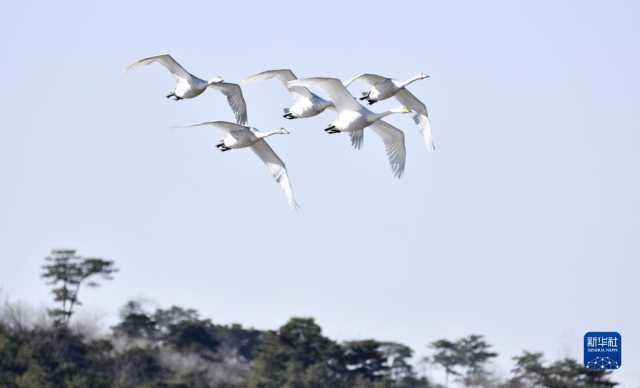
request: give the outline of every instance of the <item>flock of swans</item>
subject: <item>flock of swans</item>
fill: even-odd
[[[316,116],[328,109],[335,111],[336,117],[324,131],[330,134],[345,132],[349,134],[352,146],[358,150],[362,146],[365,128],[369,128],[380,137],[384,144],[394,177],[401,178],[405,168],[406,151],[403,132],[381,119],[392,114],[414,112],[414,121],[420,128],[426,146],[430,151],[435,150],[426,106],[406,88],[409,84],[429,77],[422,73],[404,82],[374,74],[364,73],[357,75],[345,82],[335,78],[316,77],[303,79],[298,79],[292,71],[287,69],[265,71],[251,76],[240,82],[244,85],[254,81],[267,80],[275,78],[282,82],[294,99],[294,103],[289,108],[285,108],[283,117],[289,120]],[[224,138],[215,146],[224,153],[232,149],[251,148],[265,164],[286,195],[290,207],[297,208],[285,164],[267,143],[265,138],[278,134],[289,134],[288,130],[281,128],[276,130],[263,132],[247,125],[248,121],[246,102],[239,84],[226,82],[219,76],[207,81],[195,76],[190,73],[168,54],[163,54],[142,59],[130,65],[127,70],[158,62],[176,77],[176,88],[165,97],[177,100],[195,98],[208,89],[217,90],[226,96],[229,105],[235,116],[236,123],[225,121],[212,121],[189,125],[186,127],[213,126],[224,131]],[[376,113],[363,106],[346,88],[356,80],[366,81],[371,87],[358,99],[372,105],[379,101],[395,97],[403,106],[380,113]],[[323,99],[309,89],[322,90],[329,98]]]

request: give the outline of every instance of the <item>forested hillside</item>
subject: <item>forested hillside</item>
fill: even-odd
[[[222,325],[200,316],[197,310],[179,307],[149,309],[140,301],[130,301],[121,308],[118,324],[106,330],[97,330],[77,319],[74,315],[82,288],[110,280],[117,270],[113,261],[79,256],[72,250],[57,250],[48,255],[41,276],[51,285],[55,306],[40,316],[29,312],[20,304],[5,302],[0,312],[0,388],[118,387],[271,388],[421,388],[451,386],[519,388],[530,387],[581,387],[590,388],[615,386],[609,372],[589,370],[570,358],[546,363],[542,354],[525,352],[514,358],[515,364],[510,376],[499,376],[492,372],[491,363],[498,355],[482,335],[471,335],[454,340],[442,339],[434,342],[419,351],[428,355],[418,358],[410,347],[399,343],[373,339],[340,342],[327,337],[313,318],[292,318],[280,328],[264,331],[251,329],[238,324]],[[443,376],[437,382],[425,376]]]

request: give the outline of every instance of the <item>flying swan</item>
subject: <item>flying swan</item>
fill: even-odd
[[[363,73],[355,76],[343,84],[348,87],[352,82],[362,79],[371,85],[370,91],[362,93],[360,100],[366,100],[371,105],[379,101],[395,96],[399,102],[408,107],[416,113],[413,118],[416,124],[420,126],[423,138],[428,150],[433,151],[435,148],[432,136],[432,131],[426,106],[410,92],[406,88],[410,83],[430,77],[422,72],[406,81],[402,82],[374,74],[367,73]]]
[[[328,108],[333,108],[334,104],[309,91],[306,87],[298,86],[288,86],[287,82],[298,79],[290,69],[279,69],[277,70],[270,70],[259,73],[249,77],[242,81],[241,84],[246,84],[254,81],[263,80],[268,80],[274,77],[281,81],[295,99],[294,103],[291,107],[283,109],[284,113],[283,118],[291,119],[311,117],[319,114]]]
[[[265,164],[286,195],[289,205],[293,210],[299,207],[294,198],[286,167],[284,163],[273,150],[265,140],[268,137],[277,134],[290,134],[287,130],[283,128],[266,132],[261,132],[254,128],[242,125],[224,121],[212,121],[189,125],[186,127],[213,126],[219,128],[225,133],[225,137],[216,146],[220,151],[225,152],[232,149],[251,148],[256,154]]]
[[[127,70],[132,69],[153,63],[159,63],[172,73],[176,78],[176,87],[166,98],[173,97],[175,101],[187,98],[193,98],[199,96],[208,88],[216,89],[225,95],[238,123],[243,124],[247,124],[247,113],[246,104],[240,86],[236,84],[224,82],[221,77],[217,77],[210,80],[206,81],[191,74],[168,54],[163,54],[142,59],[128,66]]]
[[[339,79],[317,77],[298,80],[289,81],[288,86],[314,87],[322,89],[329,95],[329,99],[334,103],[337,114],[337,118],[324,130],[330,134],[348,131],[350,135],[352,144],[357,150],[361,147],[365,128],[369,127],[382,139],[394,176],[400,178],[404,172],[405,166],[406,152],[403,132],[399,129],[380,119],[394,113],[410,113],[409,109],[405,106],[380,113],[375,113],[369,110],[356,101]]]

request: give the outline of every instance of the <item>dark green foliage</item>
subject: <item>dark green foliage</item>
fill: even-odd
[[[374,340],[363,340],[361,341],[350,341],[343,344],[343,358],[346,368],[352,376],[367,381],[374,381],[381,380],[388,376],[390,367],[387,364],[387,358],[382,355],[381,348],[381,343]]]
[[[555,362],[549,365],[545,365],[543,353],[535,353],[525,352],[521,355],[513,358],[516,364],[513,370],[514,377],[509,381],[508,386],[517,388],[524,387],[565,388],[605,388],[618,385],[610,379],[611,371],[604,371],[588,369],[579,364],[574,360],[566,358]]]
[[[161,330],[167,330],[170,326],[178,324],[185,321],[200,321],[199,315],[197,311],[193,309],[185,309],[177,306],[173,306],[168,309],[157,309],[153,315],[153,319]]]
[[[123,321],[113,328],[114,334],[126,336],[133,338],[139,338],[152,339],[156,337],[157,330],[156,323],[148,315],[137,313],[132,313],[124,317]]]
[[[458,369],[462,363],[462,357],[460,353],[460,348],[458,343],[446,339],[442,339],[432,343],[430,346],[434,349],[434,354],[431,359],[432,363],[443,368],[445,372],[445,386],[448,387],[449,377],[451,375],[457,376],[461,374]]]
[[[402,380],[408,378],[412,378],[414,374],[412,365],[411,364],[411,359],[413,355],[413,350],[409,347],[400,343],[388,342],[384,342],[379,345],[378,350],[387,361],[389,369],[389,376],[396,381]]]
[[[125,337],[151,340],[157,338],[158,328],[157,323],[145,312],[140,302],[134,301],[129,301],[121,308],[120,313],[121,322],[112,328],[114,335],[121,337]]]
[[[122,387],[153,386],[161,381],[169,375],[169,371],[161,365],[157,357],[157,351],[153,348],[143,348],[135,347],[121,353],[117,356],[114,374],[117,376],[115,383],[117,387]]]
[[[248,382],[250,388],[350,388],[354,387],[365,388],[427,388],[431,386],[426,378],[417,378],[409,361],[412,354],[411,349],[401,344],[372,340],[350,341],[339,344],[323,336],[321,329],[312,318],[293,318],[277,331],[266,333],[258,350],[257,357],[252,366]]]
[[[430,345],[434,352],[431,358],[432,363],[443,368],[445,372],[445,386],[448,386],[450,375],[456,376],[464,386],[479,386],[486,385],[489,377],[485,368],[486,364],[499,354],[490,351],[491,345],[488,344],[481,335],[470,335],[461,338],[456,341],[451,341],[446,339],[442,339],[434,342]]]
[[[0,382],[3,387],[98,387],[111,387],[111,374],[113,359],[109,356],[112,348],[110,343],[105,341],[84,341],[80,335],[75,334],[63,327],[55,327],[47,329],[36,328],[28,332],[22,333],[10,330],[4,326],[0,326]]]
[[[254,387],[277,388],[435,388],[442,387],[416,374],[410,362],[411,349],[402,344],[372,340],[350,341],[340,344],[324,336],[319,326],[311,319],[294,318],[276,331],[264,332],[243,329],[240,325],[227,326],[215,325],[194,315],[184,319],[167,321],[161,325],[141,310],[131,309],[116,327],[122,333],[100,340],[91,340],[63,326],[25,328],[19,325],[9,326],[0,322],[0,387],[7,388],[109,387],[118,388],[138,387],[143,388],[247,388]],[[617,385],[611,378],[610,372],[585,369],[574,360],[564,359],[545,364],[541,353],[524,353],[516,358],[512,378],[502,384],[493,376],[477,374],[494,355],[480,336],[469,336],[457,341],[440,342],[433,359],[444,349],[456,349],[457,355],[445,360],[455,360],[455,370],[464,386],[514,388],[610,388]],[[123,332],[127,322],[133,322],[132,316],[144,316],[142,327],[154,329]],[[241,349],[249,343],[258,347],[244,353],[255,357],[243,358]]]
[[[487,343],[481,335],[469,335],[458,340],[458,346],[460,354],[461,365],[464,371],[462,381],[465,386],[476,386],[481,385],[486,380],[487,374],[485,367],[487,363],[498,356],[497,353],[490,351],[491,345]]]
[[[370,339],[338,343],[324,336],[321,327],[311,318],[293,318],[277,330],[264,332],[236,325],[218,325],[200,317],[197,311],[174,306],[149,313],[140,302],[130,301],[120,311],[120,321],[101,339],[89,338],[70,329],[68,323],[75,306],[79,305],[78,294],[81,285],[96,286],[95,277],[109,278],[116,270],[111,261],[80,257],[70,250],[55,250],[48,258],[42,276],[54,287],[52,291],[60,307],[51,311],[55,325],[34,326],[22,321],[17,309],[0,309],[0,387],[5,388],[249,388],[443,388],[415,372],[412,364],[413,350],[403,344]],[[611,381],[609,372],[585,369],[574,360],[566,359],[546,364],[541,353],[526,353],[514,358],[513,377],[505,382],[488,372],[486,366],[497,355],[481,335],[470,335],[454,341],[442,339],[431,344],[433,353],[424,365],[438,365],[445,370],[447,385],[450,374],[466,387],[534,388],[611,388],[618,384]]]
[[[293,318],[276,332],[269,332],[265,334],[256,359],[252,366],[249,378],[249,387],[256,388],[300,388],[330,386],[337,387],[342,386],[345,373],[340,347],[334,342],[323,336],[321,329],[313,319]]]
[[[218,342],[214,337],[215,329],[209,320],[197,320],[195,321],[182,321],[175,324],[171,324],[168,328],[168,333],[164,338],[166,343],[175,349],[181,352],[192,352],[196,353],[215,352]]]
[[[261,342],[262,332],[257,330],[244,328],[239,324],[233,324],[229,326],[217,326],[217,332],[220,343],[220,348],[225,348],[228,352],[237,354],[238,356],[247,361],[253,360],[256,356],[258,346]]]

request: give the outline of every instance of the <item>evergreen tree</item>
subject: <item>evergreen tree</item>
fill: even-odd
[[[452,375],[457,376],[461,374],[457,369],[462,365],[463,361],[458,343],[445,339],[441,339],[432,343],[430,347],[435,350],[431,360],[432,363],[443,368],[445,372],[445,387],[449,387],[449,376]]]
[[[486,372],[485,365],[492,359],[498,357],[497,353],[490,351],[491,345],[487,343],[481,335],[469,335],[458,340],[457,347],[459,352],[460,364],[465,370],[462,380],[463,384],[468,387],[478,385],[485,381],[488,377]]]
[[[381,349],[382,346],[380,342],[373,340],[363,340],[359,341],[352,341],[346,342],[342,345],[343,349],[343,358],[346,367],[350,374],[367,381],[377,381],[382,380],[389,376],[389,366],[387,363],[387,358],[382,354]]]
[[[89,287],[96,287],[100,284],[94,279],[99,278],[106,280],[112,279],[112,274],[117,271],[113,261],[92,257],[84,257],[77,255],[75,250],[54,250],[45,258],[46,264],[42,266],[43,271],[41,277],[46,280],[49,285],[53,286],[52,292],[55,301],[59,303],[60,307],[52,309],[48,312],[57,324],[68,324],[76,306],[82,305],[78,297],[81,286],[85,284]]]
[[[515,365],[512,371],[514,376],[509,382],[509,386],[513,387],[554,388],[611,388],[618,384],[610,379],[611,371],[588,369],[574,360],[567,358],[557,361],[547,366],[544,361],[544,357],[542,353],[533,353],[524,351],[522,355],[514,357]]]
[[[258,348],[257,356],[251,368],[248,384],[250,388],[274,388],[341,387],[344,370],[342,365],[340,347],[334,342],[323,336],[321,329],[313,319],[299,318],[293,318],[276,332],[268,332],[264,335],[262,344]]]

